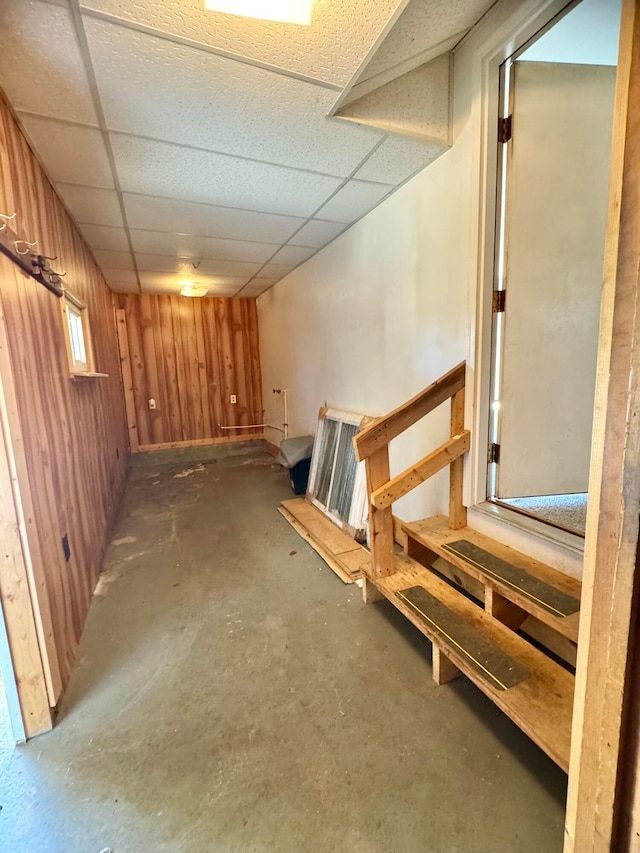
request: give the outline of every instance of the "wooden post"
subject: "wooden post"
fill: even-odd
[[[565,853],[588,851],[637,850],[640,827],[639,765],[640,723],[637,712],[637,656],[640,640],[638,616],[640,588],[639,553],[640,455],[640,3],[624,0],[623,6],[613,130],[609,208],[601,317],[583,582],[566,821]]]
[[[463,503],[463,470],[464,460],[461,456],[450,463],[449,527],[455,530],[463,528],[467,525],[467,510]],[[465,386],[451,397],[451,411],[450,434],[451,438],[461,434],[464,430],[465,398]]]
[[[393,524],[392,510],[390,506],[383,509],[379,509],[369,502],[369,516],[372,564],[372,578],[383,577],[393,574],[395,570]],[[370,500],[372,493],[390,480],[390,473],[388,445],[384,445],[369,456],[365,462],[367,482],[367,489]]]
[[[521,608],[498,593],[491,586],[486,586],[484,591],[485,603],[485,611],[495,619],[513,630],[517,630],[529,616],[529,613]]]
[[[139,450],[139,444],[132,372],[130,359],[129,346],[126,322],[126,313],[124,309],[116,309],[116,322],[121,365],[127,422],[130,446],[130,450],[133,454]]]
[[[432,665],[433,679],[439,685],[443,685],[461,676],[461,671],[441,651],[439,647],[433,644],[432,649]]]
[[[366,605],[384,599],[384,595],[377,588],[367,577],[363,575],[363,584],[362,588],[363,596],[363,600]]]

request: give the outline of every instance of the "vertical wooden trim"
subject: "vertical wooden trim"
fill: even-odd
[[[369,503],[370,540],[372,559],[372,574],[374,578],[388,576],[395,572],[393,517],[391,507],[379,509],[370,501],[371,496],[375,490],[389,481],[390,473],[388,445],[384,445],[369,456],[365,462]]]
[[[116,309],[118,340],[124,392],[130,448],[131,452],[137,452],[139,446],[133,385],[126,320],[126,313],[124,309]]]
[[[35,516],[29,483],[25,449],[20,422],[6,333],[4,310],[0,299],[0,426],[3,433],[15,509],[21,541],[22,550],[30,591],[36,628],[47,689],[49,704],[55,706],[62,692],[62,680],[54,635],[45,571],[45,565],[35,525]]]
[[[467,510],[463,503],[463,478],[464,458],[461,456],[453,461],[450,466],[449,525],[451,529],[461,529],[467,525]],[[460,434],[464,431],[465,399],[465,386],[451,397],[451,405],[450,432],[451,439]]]
[[[612,148],[609,211],[601,320],[581,613],[566,822],[565,853],[635,848],[636,841],[630,846],[617,846],[615,835],[617,822],[624,818],[630,804],[624,802],[625,744],[623,740],[624,721],[632,685],[631,668],[637,649],[634,631],[638,592],[638,552],[640,489],[640,158],[640,11],[635,0],[625,0],[623,7]],[[640,832],[640,816],[635,817],[636,825],[630,829]],[[638,767],[628,768],[633,779],[637,777]],[[628,733],[638,738],[638,731]]]
[[[38,609],[37,601],[32,601],[27,555],[24,549],[29,547],[21,531],[19,506],[16,502],[16,480],[4,387],[4,377],[0,373],[0,410],[1,418],[0,441],[0,541],[2,545],[0,553],[0,604],[8,638],[25,735],[29,737],[51,730],[52,723],[47,685],[36,620]],[[42,620],[40,620],[40,633],[42,637]]]

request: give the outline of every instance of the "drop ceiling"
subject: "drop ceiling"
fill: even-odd
[[[210,295],[255,297],[335,238],[446,149],[446,144],[403,136],[357,120],[345,121],[332,115],[350,92],[378,77],[382,85],[451,48],[492,3],[483,0],[315,0],[311,27],[261,21],[206,11],[202,0],[3,0],[0,4],[0,83],[55,186],[77,222],[114,292],[178,293],[185,281],[208,285]]]

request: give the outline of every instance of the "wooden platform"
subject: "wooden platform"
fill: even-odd
[[[402,528],[407,535],[407,553],[423,564],[429,560],[429,551],[435,558],[442,557],[458,570],[481,584],[485,591],[485,602],[496,595],[520,609],[523,618],[529,614],[573,642],[577,644],[581,587],[578,581],[513,549],[467,527],[457,530],[450,530],[447,517],[438,516],[422,521],[402,524]],[[488,560],[475,549],[479,549],[496,559]],[[469,544],[468,548],[459,545],[461,541]],[[517,612],[511,615],[517,618]]]
[[[294,528],[317,552],[344,583],[352,583],[361,577],[363,568],[368,568],[371,560],[370,552],[341,530],[310,502],[303,498],[282,501],[279,511]]]
[[[396,568],[395,574],[373,581],[367,576],[364,583],[369,590],[373,587],[383,595],[434,644],[434,663],[437,655],[438,670],[449,673],[441,681],[453,678],[452,665],[468,677],[536,743],[561,767],[568,773],[574,679],[571,674],[476,604],[470,601],[429,570],[403,554],[395,556]],[[482,637],[527,670],[531,675],[519,683],[506,689],[501,688],[469,663],[467,654],[425,620],[398,594],[417,586],[421,586],[448,608],[464,620]],[[461,531],[454,531],[453,536],[459,538]],[[443,666],[442,655],[446,659]]]

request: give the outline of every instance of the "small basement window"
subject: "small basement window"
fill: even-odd
[[[72,375],[93,374],[93,358],[86,306],[70,293],[65,291],[62,300],[63,322],[69,365]]]

